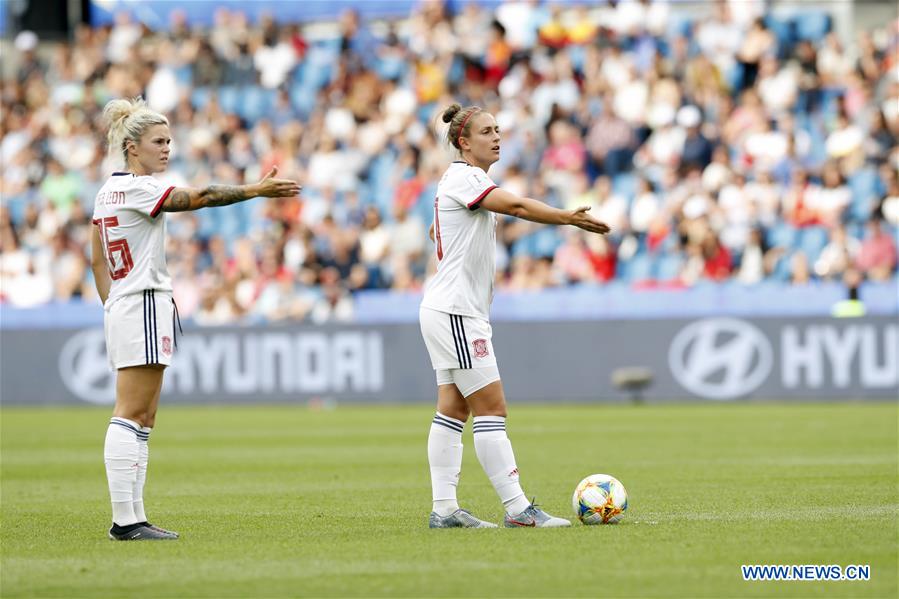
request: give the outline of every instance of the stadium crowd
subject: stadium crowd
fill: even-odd
[[[882,282],[896,277],[896,232],[899,225],[899,23],[888,23],[844,46],[825,12],[765,15],[762,2],[743,0],[712,3],[706,16],[688,17],[664,2],[626,1],[591,7],[516,1],[488,10],[470,2],[453,15],[440,2],[422,2],[408,19],[364,23],[351,11],[330,26],[283,23],[267,17],[253,24],[241,12],[218,9],[211,28],[198,27],[177,11],[166,29],[153,31],[121,14],[110,27],[79,27],[70,42],[41,42],[30,32],[18,33],[14,72],[3,80],[0,110],[2,301],[20,307],[79,298],[97,301],[87,261],[94,196],[111,170],[98,117],[107,99],[142,95],[171,121],[174,153],[164,182],[193,186],[254,181],[273,165],[305,186],[299,199],[248,202],[220,210],[168,215],[168,261],[181,314],[203,325],[260,320],[350,320],[355,292],[368,289],[419,290],[435,264],[427,234],[437,181],[451,158],[436,117],[451,102],[480,105],[495,114],[503,133],[502,158],[489,173],[502,187],[559,206],[593,205],[594,214],[614,229],[607,238],[501,218],[497,233],[498,290],[529,290],[573,284],[692,285],[705,281],[750,285],[766,279],[799,285],[822,279],[865,278]]]

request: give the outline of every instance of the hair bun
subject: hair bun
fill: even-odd
[[[104,108],[103,114],[108,124],[111,125],[131,115],[135,108],[131,101],[124,99],[111,100]]]
[[[444,123],[450,123],[456,115],[461,111],[462,107],[457,103],[455,103],[450,106],[443,112],[442,119]]]

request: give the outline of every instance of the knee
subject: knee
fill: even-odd
[[[507,407],[503,397],[500,397],[493,401],[479,403],[474,411],[475,416],[492,416],[507,417]]]
[[[446,411],[450,412],[445,415],[458,420],[464,423],[468,420],[470,413],[467,408],[463,409],[456,408]]]
[[[503,418],[507,417],[507,412],[505,404],[489,407],[482,415],[487,416],[498,416]]]

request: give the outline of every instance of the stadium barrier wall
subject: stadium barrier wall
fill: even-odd
[[[630,394],[612,384],[612,373],[621,368],[642,367],[652,372],[653,380],[642,396],[651,401],[773,399],[818,400],[857,399],[895,400],[899,391],[899,324],[893,317],[870,317],[854,319],[713,317],[709,318],[632,321],[504,322],[494,324],[494,344],[509,401],[566,401],[599,402],[628,400]],[[330,399],[363,403],[434,402],[436,382],[417,324],[380,325],[199,328],[190,330],[178,340],[178,348],[166,376],[163,401],[168,404],[308,402]],[[106,362],[103,328],[79,329],[3,330],[0,334],[2,349],[2,403],[6,405],[111,404],[115,381]]]

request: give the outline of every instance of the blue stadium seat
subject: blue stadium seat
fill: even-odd
[[[333,73],[333,65],[337,63],[339,48],[325,42],[316,42],[308,50],[303,67],[298,73],[300,81],[308,88],[319,89],[331,81]]]
[[[796,235],[796,230],[790,225],[783,222],[779,222],[768,228],[765,235],[768,246],[773,247],[777,247],[790,248],[794,246]]]
[[[191,65],[184,65],[174,69],[176,80],[179,85],[190,86],[192,82],[192,70]]]
[[[197,235],[201,238],[208,238],[217,233],[218,220],[217,217],[219,210],[207,210],[209,209],[195,212],[198,223]]]
[[[693,24],[693,22],[691,18],[679,15],[672,14],[668,20],[666,36],[670,38],[681,37],[689,37]]]
[[[375,70],[377,74],[381,79],[390,80],[395,80],[400,79],[407,69],[407,63],[400,58],[383,58],[379,57],[376,61],[375,66]]]
[[[216,229],[218,234],[226,238],[235,238],[239,236],[241,232],[242,226],[241,210],[239,205],[234,205],[225,207],[216,210],[219,218]]]
[[[533,245],[533,234],[528,234],[517,239],[512,245],[510,250],[510,254],[512,257],[525,256],[534,256]]]
[[[778,56],[783,59],[788,48],[792,47],[796,40],[795,33],[795,28],[792,21],[778,18],[768,13],[764,18],[764,24],[777,38],[779,47]]]
[[[621,195],[630,203],[636,193],[637,185],[637,178],[635,175],[628,173],[621,173],[616,175],[612,179],[612,189],[613,193]]]
[[[796,36],[798,40],[809,41],[818,43],[830,32],[832,21],[831,17],[828,13],[821,11],[808,11],[797,14],[793,20],[795,26]]]
[[[857,239],[863,239],[865,231],[864,230],[864,225],[861,221],[856,222],[851,220],[845,224],[846,231],[848,236]]]
[[[12,223],[18,227],[24,221],[25,211],[28,201],[26,194],[20,194],[18,195],[4,198],[4,203],[9,211],[9,215]]]
[[[821,251],[827,245],[829,238],[828,230],[824,227],[809,227],[801,230],[798,242],[798,249],[805,253],[810,263],[814,262],[818,257]]]
[[[654,265],[652,257],[647,254],[637,254],[628,261],[619,263],[619,267],[623,267],[622,277],[629,283],[635,283],[649,281],[653,279],[653,275]]]
[[[191,104],[194,109],[199,109],[203,108],[208,104],[210,97],[210,90],[206,87],[195,87],[191,93]]]
[[[781,257],[776,264],[774,269],[770,277],[773,281],[785,282],[790,280],[791,276],[791,261],[794,251],[786,251]]]
[[[579,72],[583,72],[583,68],[586,54],[585,47],[580,45],[571,45],[566,49],[574,69]]]
[[[304,119],[308,118],[315,107],[316,101],[316,90],[315,88],[300,81],[293,84],[289,90],[289,96],[292,107],[296,110],[299,116]]]
[[[734,62],[730,69],[724,73],[727,84],[730,90],[739,90],[743,81],[745,70],[742,64],[738,62]]]
[[[241,93],[240,88],[231,86],[223,86],[218,89],[217,98],[220,105],[224,113],[237,113],[241,99]]]
[[[838,100],[844,95],[845,89],[841,87],[822,87],[820,91],[820,102],[819,111],[826,121],[835,119],[839,111],[839,104]],[[820,135],[824,135],[823,130]]]
[[[237,114],[250,123],[254,123],[266,114],[270,110],[274,103],[275,97],[275,91],[257,86],[250,86],[243,88]]]
[[[563,242],[558,233],[558,229],[554,227],[544,227],[537,230],[533,235],[533,249],[534,255],[541,257],[552,257],[558,248]]]
[[[849,220],[863,222],[869,218],[874,209],[879,196],[883,193],[883,184],[877,172],[872,168],[864,168],[852,174],[847,181],[852,193],[852,198],[848,213]]]
[[[684,260],[680,253],[668,253],[661,257],[656,264],[655,277],[658,281],[669,282],[677,279],[684,264]]]

